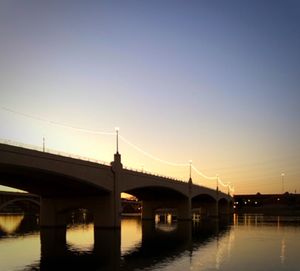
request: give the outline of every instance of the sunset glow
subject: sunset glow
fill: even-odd
[[[127,4],[115,5],[109,1],[93,1],[88,5],[68,5],[63,2],[38,3],[34,0],[18,3],[8,2],[1,4],[0,17],[1,42],[0,47],[0,77],[1,99],[0,120],[3,125],[0,130],[0,138],[42,147],[44,136],[46,148],[111,162],[116,149],[115,126],[119,127],[119,149],[123,165],[188,181],[189,177],[189,160],[193,159],[192,182],[215,188],[217,173],[224,184],[231,183],[235,189],[235,193],[282,193],[282,172],[284,172],[284,190],[290,192],[300,191],[300,152],[299,67],[300,59],[299,18],[293,1],[283,4],[262,5],[259,1],[250,6],[244,3],[227,4],[192,1],[188,4],[183,1],[133,1]],[[200,177],[197,170],[213,179]]]

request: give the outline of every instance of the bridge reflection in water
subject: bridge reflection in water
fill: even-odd
[[[122,220],[122,230],[110,229],[93,229],[92,224],[81,224],[76,226],[87,231],[88,239],[93,236],[94,240],[94,245],[88,240],[88,244],[84,249],[72,244],[72,238],[70,233],[74,231],[74,227],[68,228],[40,228],[40,234],[41,254],[40,261],[27,267],[31,270],[33,269],[48,270],[125,270],[144,269],[160,263],[167,262],[185,253],[192,255],[193,251],[197,249],[204,244],[210,239],[223,234],[227,229],[226,224],[217,220],[209,220],[204,223],[200,222],[181,221],[173,223],[146,221],[142,221],[138,218],[126,218]],[[9,233],[2,231],[3,235],[8,234],[23,235],[31,232],[38,227],[38,223],[34,218],[24,216],[21,222],[17,222],[16,233]],[[30,222],[32,223],[31,227],[23,227]],[[83,244],[87,240],[82,240]]]

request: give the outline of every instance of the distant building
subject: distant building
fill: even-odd
[[[283,194],[263,194],[257,193],[258,194],[241,195],[234,195],[234,206],[235,212],[240,213],[256,213],[286,215],[300,215],[300,194],[291,194],[287,192]]]

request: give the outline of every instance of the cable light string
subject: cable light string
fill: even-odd
[[[196,167],[192,165],[193,170],[197,173],[199,173],[197,174],[204,178],[210,180],[216,180],[219,178],[217,176],[213,177],[208,176],[203,173],[196,168]]]
[[[190,166],[190,164],[188,163],[176,163],[164,160],[157,157],[143,150],[142,149],[119,134],[118,136],[119,136],[121,140],[135,149],[146,156],[154,160],[168,165],[175,166],[184,166],[182,167]],[[196,166],[191,165],[192,169],[202,177],[209,180],[218,180],[218,183],[225,187],[228,187],[230,191],[233,191],[233,186],[232,188],[229,184],[225,184],[218,176],[214,176],[212,177],[207,175],[203,173],[195,167]]]
[[[190,163],[176,163],[161,159],[143,150],[139,147],[131,142],[121,135],[119,134],[120,139],[125,143],[131,146],[132,147],[136,150],[148,157],[154,160],[171,166],[178,166],[182,167],[191,166],[194,171],[199,175],[204,178],[208,180],[218,180],[218,183],[225,187],[228,187],[230,191],[234,192],[234,188],[228,184],[226,184],[217,176],[212,177],[205,174],[198,170],[194,165],[190,165]],[[107,132],[88,129],[67,125],[58,122],[52,121],[42,118],[28,114],[23,113],[3,106],[0,106],[2,110],[28,118],[48,123],[52,125],[74,130],[81,132],[100,135],[116,135],[115,132]]]
[[[94,134],[103,135],[115,135],[115,133],[113,132],[107,132],[94,130],[86,129],[78,127],[67,125],[57,122],[45,119],[35,116],[28,114],[22,113],[8,108],[1,106],[1,109],[8,112],[20,115],[24,117],[25,117],[43,122],[49,123],[49,124],[62,127],[63,128],[65,128],[75,130],[81,132]]]
[[[119,134],[120,139],[124,142],[132,147],[146,156],[152,159],[165,164],[173,166],[180,166],[182,167],[189,166],[189,163],[176,163],[164,160],[157,157],[141,149],[141,148],[129,141],[125,138]]]
[[[217,176],[218,180],[218,184],[219,182],[222,186],[227,187],[228,187],[228,188],[231,192],[235,192],[234,191],[233,185],[232,187],[229,183],[226,184],[218,177]]]

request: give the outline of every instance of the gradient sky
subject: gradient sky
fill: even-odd
[[[284,190],[289,192],[300,191],[300,2],[296,0],[276,1],[161,1],[19,1],[3,0],[0,4],[0,138],[41,146],[44,135],[47,147],[111,162],[115,150],[114,137],[80,132],[4,110],[6,108],[50,121],[93,130],[113,132],[115,126],[119,126],[122,135],[146,151],[164,160],[183,163],[193,160],[193,165],[206,174],[214,176],[218,174],[224,180],[234,184],[236,193],[282,193],[281,172],[285,173]],[[147,158],[121,141],[120,148],[123,164],[181,178],[188,179],[188,168],[178,168],[164,165]],[[193,172],[194,182],[215,186],[211,181],[205,181]]]

